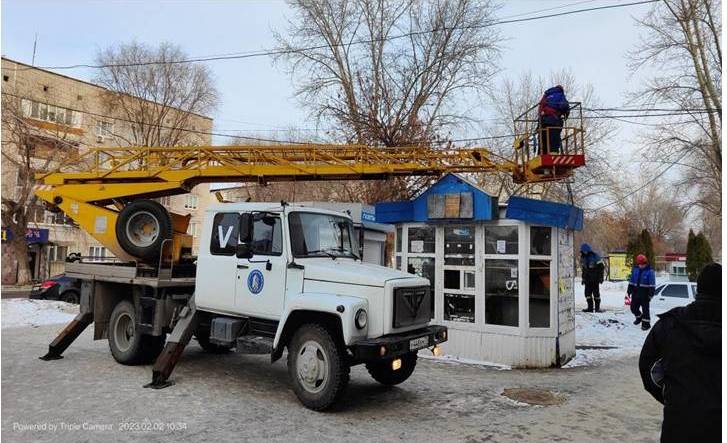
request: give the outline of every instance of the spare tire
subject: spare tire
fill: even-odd
[[[129,204],[122,209],[116,222],[116,237],[121,247],[129,254],[148,262],[154,262],[158,260],[164,240],[172,238],[172,223],[168,212],[160,203],[150,200],[139,200]]]

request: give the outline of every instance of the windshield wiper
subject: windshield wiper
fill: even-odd
[[[307,251],[307,255],[312,254],[322,253],[325,254],[334,260],[335,260],[337,256],[336,255],[329,252],[330,248],[325,250],[319,249],[320,250]]]
[[[328,248],[328,250],[330,250],[342,253],[343,255],[352,257],[355,259],[361,259],[351,250],[349,250],[339,246],[339,247],[332,248]]]

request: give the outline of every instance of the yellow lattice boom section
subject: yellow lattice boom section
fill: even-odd
[[[495,156],[485,148],[453,148],[409,147],[383,148],[355,145],[326,145],[296,144],[267,146],[200,146],[167,148],[155,147],[91,148],[71,166],[66,166],[50,172],[38,174],[36,178],[45,190],[52,190],[89,202],[106,202],[116,199],[143,197],[157,197],[187,192],[194,185],[205,182],[254,182],[377,179],[399,176],[438,175],[450,172],[480,172],[497,170],[514,174],[518,167],[510,160]]]
[[[513,161],[496,156],[485,148],[453,148],[409,147],[383,148],[355,145],[292,144],[288,145],[152,147],[92,148],[83,153],[70,164],[36,175],[37,183],[35,193],[52,207],[61,210],[118,257],[125,260],[135,260],[119,244],[116,233],[120,210],[129,202],[136,199],[153,198],[185,193],[197,184],[215,182],[251,182],[264,183],[280,181],[345,180],[381,179],[400,176],[437,176],[450,172],[470,172],[501,171],[517,176],[519,169]],[[170,214],[174,225],[173,250],[169,255],[175,260],[182,248],[191,247],[191,236],[186,234],[189,219],[175,214]]]

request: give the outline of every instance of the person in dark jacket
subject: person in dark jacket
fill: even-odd
[[[636,265],[632,270],[627,292],[631,297],[631,311],[635,316],[634,325],[641,324],[643,330],[648,330],[650,327],[650,301],[654,294],[655,288],[655,274],[652,268],[649,266],[647,258],[640,253],[636,258]]]
[[[664,405],[661,443],[676,442],[720,442],[721,434],[721,265],[713,263],[706,266],[698,277],[696,301],[684,307],[678,307],[659,315],[659,320],[646,338],[639,360],[639,369],[644,387],[655,399]]]
[[[604,281],[604,264],[599,254],[594,251],[589,244],[583,243],[580,248],[581,254],[581,259],[580,261],[582,273],[582,278],[581,282],[585,286],[584,291],[587,302],[587,308],[582,312],[602,312],[600,309],[600,294],[599,285]]]
[[[561,132],[564,125],[564,120],[569,117],[570,106],[566,98],[563,87],[560,84],[546,90],[539,103],[538,114],[539,112],[539,125],[538,130],[540,150],[542,154],[554,153],[556,154],[561,151]]]

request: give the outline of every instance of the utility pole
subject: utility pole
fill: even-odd
[[[35,61],[37,43],[38,35],[36,31],[34,41],[32,58],[31,65],[34,66],[34,59]]]

